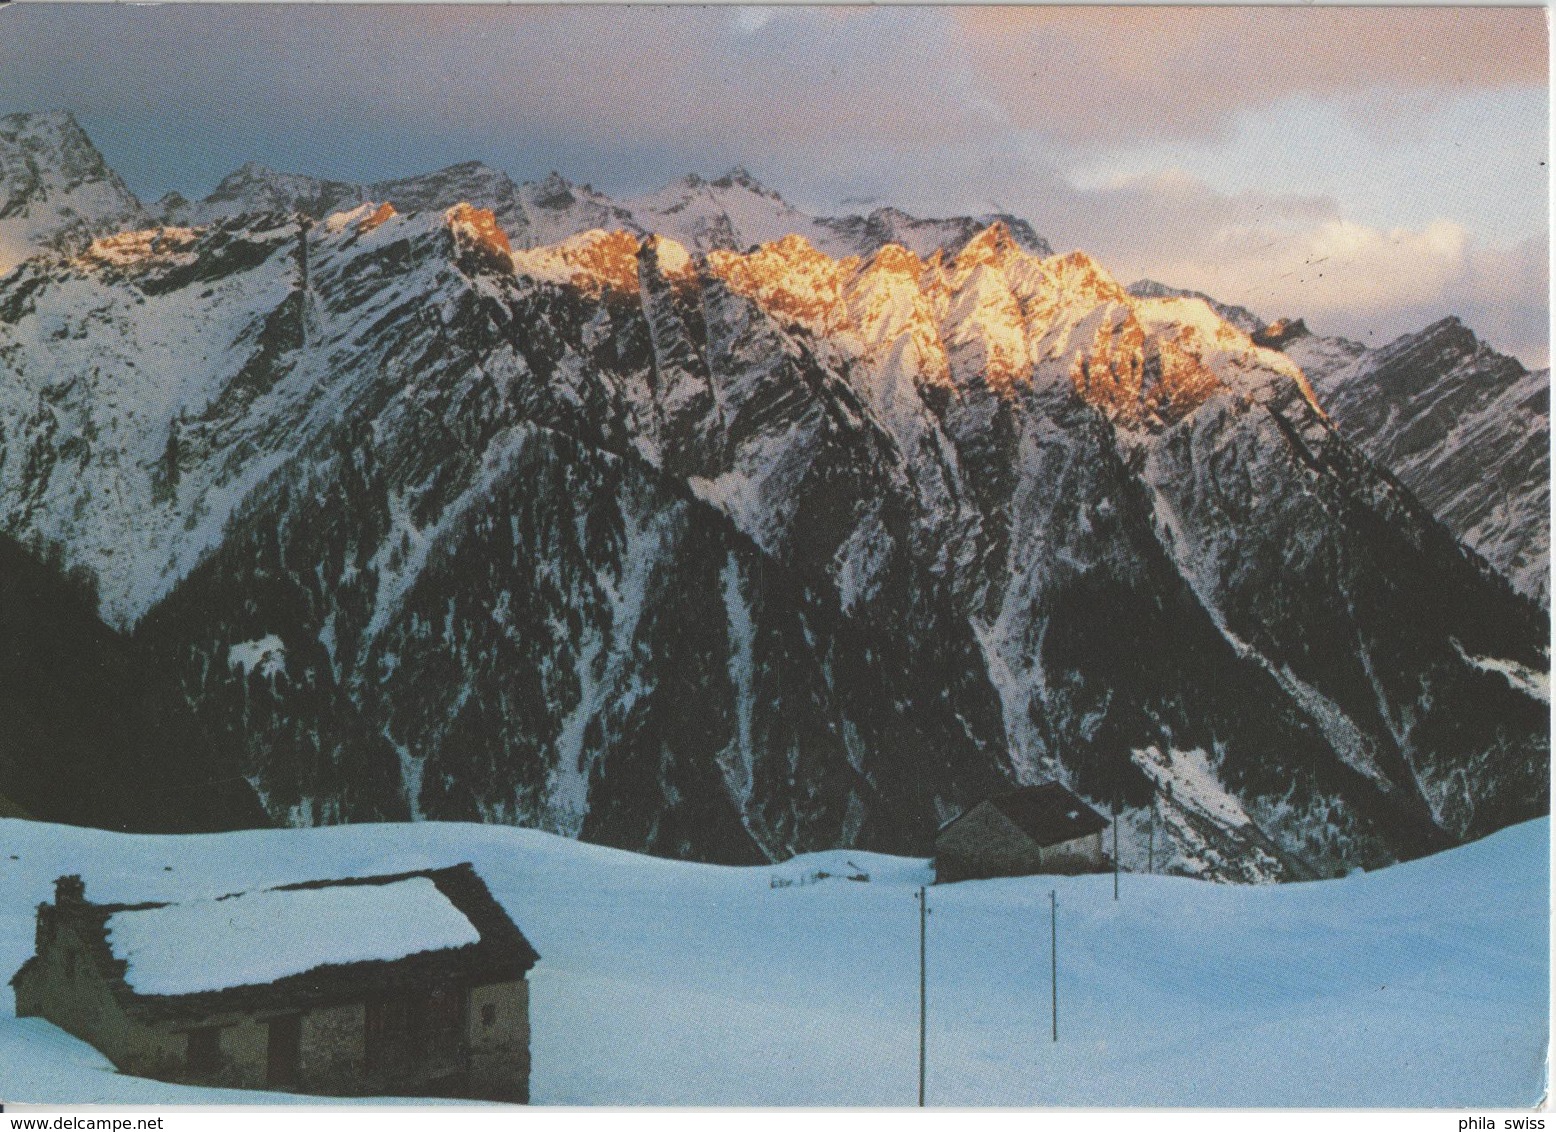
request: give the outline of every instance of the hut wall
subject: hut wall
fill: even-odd
[[[470,1052],[470,1091],[472,1096],[483,1099],[527,1103],[529,1094],[530,1049],[529,989],[526,980],[520,980],[474,987],[470,990],[467,1023],[467,1039]]]
[[[310,1009],[302,1015],[300,1042],[300,1090],[314,1094],[359,1093],[366,1083],[365,1006],[359,1003]]]
[[[96,966],[92,953],[71,927],[56,920],[47,928],[47,938],[41,941],[35,960],[16,987],[16,1011],[19,1016],[41,1016],[67,1032],[93,1045],[117,1066],[136,1056],[163,1063],[172,1056],[171,1040],[148,1027],[139,1025],[126,1015]]]
[[[242,1017],[222,1029],[219,1037],[222,1068],[216,1077],[207,1082],[236,1088],[261,1089],[265,1087],[268,1055],[268,1026],[250,1017]]]
[[[108,980],[101,975],[87,946],[68,925],[56,921],[41,930],[37,953],[15,981],[17,1016],[40,1016],[99,1049],[121,1072],[170,1082],[242,1089],[266,1089],[269,1045],[269,1014],[228,1013],[152,1023],[123,1008]],[[365,1095],[404,1094],[454,1096],[527,1103],[531,1063],[528,984],[522,979],[473,987],[463,1010],[461,1045],[423,1059],[386,1081],[382,1072],[371,1072],[366,1062],[366,1006],[361,1003],[312,1008],[301,1014],[299,1091],[316,1094]],[[216,1028],[214,1064],[191,1066],[191,1032]]]
[[[1097,832],[1040,850],[1043,872],[1072,874],[1102,871],[1105,866],[1101,832]]]
[[[936,840],[935,868],[937,881],[942,882],[989,877],[1023,875],[1041,871],[1043,867],[1042,850],[992,804],[984,801],[945,829]]]

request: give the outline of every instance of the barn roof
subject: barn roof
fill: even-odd
[[[539,959],[536,952],[468,863],[450,867],[387,875],[312,881],[185,903],[90,904],[62,881],[56,904],[39,910],[70,924],[91,950],[95,964],[126,1009],[154,1019],[194,1018],[352,1002],[449,981],[472,983],[508,981],[522,976]]]
[[[1070,790],[1058,782],[1048,782],[1019,788],[989,798],[986,803],[999,811],[1036,844],[1043,847],[1059,844],[1103,830],[1109,825],[1108,820]]]

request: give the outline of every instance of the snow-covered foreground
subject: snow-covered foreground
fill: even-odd
[[[1538,820],[1436,857],[1342,880],[1269,887],[1230,887],[1177,878],[1125,875],[1117,904],[1109,876],[978,881],[930,890],[929,1103],[952,1105],[1522,1106],[1541,1098],[1548,1033],[1548,820]],[[916,1101],[918,912],[913,893],[929,877],[926,862],[847,852],[812,855],[775,867],[736,869],[657,860],[506,827],[423,823],[177,837],[131,836],[0,819],[0,977],[15,971],[32,949],[33,906],[50,897],[55,876],[79,871],[93,900],[186,899],[316,878],[383,873],[472,861],[543,956],[533,975],[534,1099],[538,1104],[911,1105]],[[50,1103],[251,1103],[290,1099],[270,1094],[184,1088],[118,1076],[96,1052],[37,1019],[16,1019],[9,987],[0,992],[0,1099]],[[1048,893],[1059,896],[1059,1042],[1050,1041]],[[868,872],[868,884],[839,878],[774,887],[774,879],[807,879],[819,872]]]

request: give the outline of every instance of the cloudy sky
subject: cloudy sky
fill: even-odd
[[[528,180],[552,170],[624,197],[693,170],[711,176],[738,162],[808,211],[857,211],[885,202],[926,214],[1006,209],[1027,217],[1058,249],[1088,249],[1125,282],[1144,276],[1205,291],[1268,316],[1303,314],[1315,329],[1377,343],[1455,312],[1497,347],[1546,365],[1549,87],[1546,16],[1542,8],[677,8],[61,6],[22,4],[0,10],[0,111],[72,109],[114,168],[148,201],[171,189],[199,197],[242,161],[357,181],[404,175],[476,157]]]

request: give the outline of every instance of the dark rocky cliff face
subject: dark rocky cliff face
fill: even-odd
[[[388,218],[365,207],[313,227],[303,288],[295,217],[253,217],[176,238],[123,239],[75,261],[31,266],[0,281],[0,503],[9,529],[54,539],[103,586],[103,604],[179,682],[203,729],[235,747],[271,818],[300,824],[410,817],[516,822],[666,855],[739,863],[843,844],[926,853],[938,824],[1005,784],[1059,775],[1100,807],[1121,806],[1128,862],[1154,810],[1176,870],[1250,881],[1318,875],[1415,855],[1547,810],[1546,621],[1325,422],[1297,371],[1190,298],[1130,298],[1086,258],[1031,255],[995,226],[949,261],[886,248],[864,264],[834,261],[797,242],[691,259],[673,245],[617,233],[516,254],[475,209]]]
[[[1512,581],[1516,589],[1548,607],[1549,537],[1549,370],[1529,371],[1515,359],[1491,349],[1455,318],[1448,318],[1372,351],[1342,340],[1298,334],[1283,346],[1308,373],[1339,431],[1382,467],[1389,469],[1454,533]]]

